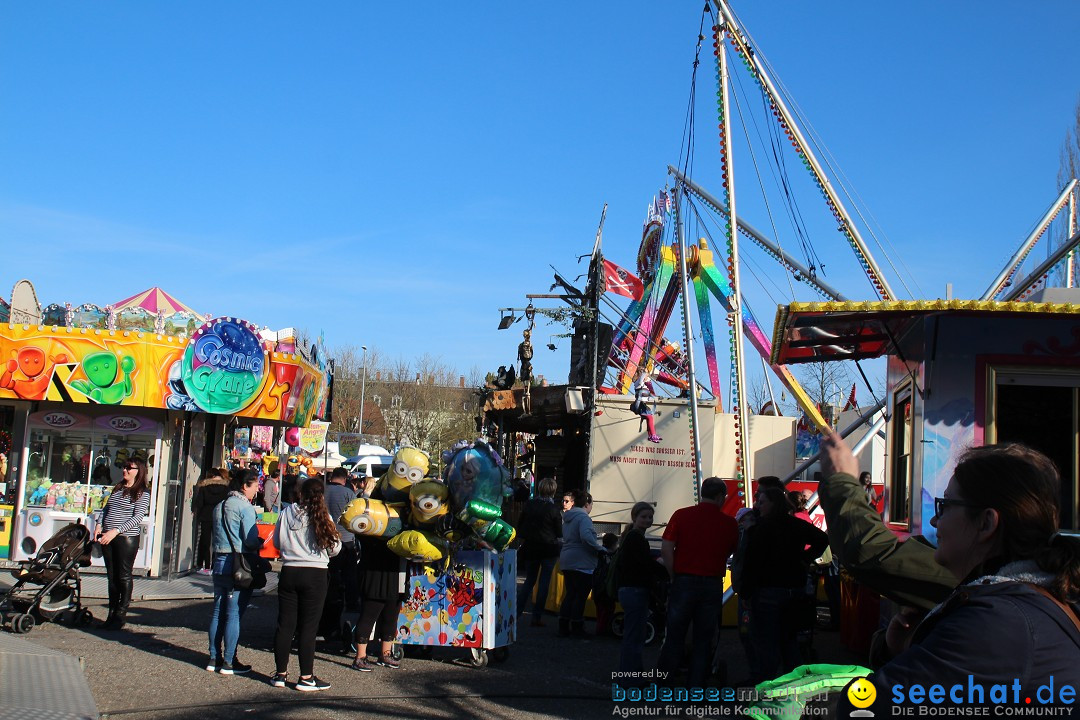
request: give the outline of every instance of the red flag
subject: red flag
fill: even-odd
[[[605,279],[605,291],[614,293],[637,300],[641,298],[643,291],[643,285],[641,280],[628,271],[605,259],[603,263]]]
[[[854,382],[849,396],[843,408],[843,412],[851,409],[858,409],[856,401],[856,386]]]

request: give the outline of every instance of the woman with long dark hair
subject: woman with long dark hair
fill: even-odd
[[[330,685],[313,674],[316,630],[327,594],[329,558],[338,554],[341,549],[340,537],[335,523],[327,510],[322,482],[310,480],[301,486],[298,502],[283,508],[274,531],[274,543],[281,553],[282,568],[278,586],[278,614],[275,641],[276,670],[271,683],[276,687],[286,687],[291,643],[295,633],[297,639],[300,675],[295,686],[298,691],[316,691],[329,689]]]
[[[100,523],[97,527],[95,540],[101,544],[108,578],[109,614],[102,628],[121,630],[125,624],[133,587],[132,568],[140,546],[142,522],[149,510],[150,494],[148,487],[148,469],[145,461],[138,459],[126,460],[122,467],[123,478],[113,489],[102,512]]]
[[[258,491],[258,475],[252,471],[235,470],[233,475],[228,496],[214,509],[212,530],[214,598],[213,612],[209,629],[209,661],[205,669],[226,675],[243,674],[250,671],[251,666],[240,662],[236,656],[241,620],[250,600],[252,589],[236,589],[233,580],[232,554],[236,552],[255,553],[263,546],[257,528],[256,512],[252,503]]]

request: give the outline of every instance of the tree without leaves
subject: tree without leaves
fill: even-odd
[[[480,371],[474,368],[465,376],[439,358],[426,353],[415,360],[399,359],[372,364],[372,355],[369,351],[365,418],[367,422],[374,411],[368,411],[368,404],[378,410],[384,423],[387,445],[411,444],[429,453],[435,462],[439,453],[459,439],[466,439],[476,434],[473,419],[477,411],[475,390],[481,383]]]
[[[827,404],[835,404],[838,413],[848,398],[852,381],[849,373],[843,362],[818,362],[800,366],[796,373],[798,380],[811,400],[820,406]]]

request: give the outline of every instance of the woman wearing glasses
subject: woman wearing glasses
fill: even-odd
[[[228,495],[214,510],[212,532],[214,599],[212,615],[208,633],[210,659],[206,667],[208,671],[228,675],[243,674],[250,671],[251,666],[239,661],[236,656],[241,620],[251,598],[252,589],[237,589],[233,583],[232,553],[237,552],[256,553],[263,543],[258,534],[256,515],[253,503],[258,491],[258,475],[252,470],[235,470],[233,474]]]
[[[992,703],[991,686],[1007,686],[1013,704],[1037,697],[1042,705],[1073,702],[1061,695],[1038,696],[1039,687],[1053,680],[1057,688],[1080,686],[1080,606],[1080,540],[1059,533],[1060,480],[1055,464],[1043,454],[1017,443],[973,448],[962,456],[942,497],[935,499],[935,516],[931,521],[939,536],[933,559],[960,583],[953,593],[916,623],[920,613],[909,607],[895,617],[886,632],[886,648],[878,647],[880,659],[894,655],[873,677],[878,688],[942,685],[946,689],[946,702]],[[829,450],[836,472],[850,474],[855,460],[840,440],[839,448]],[[986,690],[969,698],[967,685],[972,677]],[[948,693],[958,684],[964,688],[959,698]]]
[[[107,619],[102,625],[103,629],[119,630],[124,627],[133,587],[132,570],[135,557],[139,549],[143,520],[149,511],[150,493],[147,486],[148,469],[145,462],[140,459],[126,461],[122,468],[122,479],[113,489],[102,512],[101,521],[97,527],[95,540],[101,544],[108,578],[109,611]]]

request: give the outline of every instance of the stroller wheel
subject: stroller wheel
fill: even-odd
[[[83,608],[78,614],[78,623],[83,626],[88,626],[92,624],[94,620],[94,617],[92,613],[89,609]]]
[[[31,632],[35,626],[36,622],[34,616],[28,613],[14,615],[11,620],[12,626],[12,631],[17,634],[27,634]]]
[[[620,612],[616,612],[613,616],[611,622],[611,626],[610,628],[612,633],[615,637],[620,638],[623,636],[624,628],[624,613]]]
[[[656,626],[654,624],[651,617],[646,621],[645,636],[645,645],[651,645],[657,638]]]

